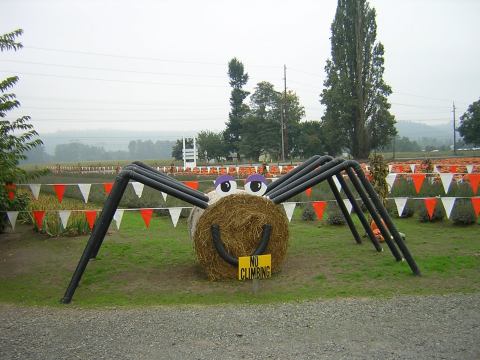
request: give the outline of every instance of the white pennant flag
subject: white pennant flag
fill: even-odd
[[[166,170],[166,167],[164,165],[163,167],[163,171],[165,174]]]
[[[41,186],[41,184],[29,184],[29,186],[33,195],[36,200],[38,200],[40,190]]]
[[[436,165],[434,165],[433,168],[433,172],[436,173],[440,173]]]
[[[164,202],[166,202],[167,197],[167,193],[161,192],[161,194],[163,198]]]
[[[393,185],[396,179],[397,175],[396,173],[389,173],[386,177],[386,181],[389,187],[390,192],[391,191],[393,187]]]
[[[85,203],[87,203],[91,187],[91,184],[78,184],[78,186],[84,199]]]
[[[239,168],[237,165],[236,168],[235,167],[236,170],[237,175],[239,172]]]
[[[170,208],[168,209],[170,214],[173,225],[176,227],[182,210],[182,208],[178,207],[173,207],[175,208]]]
[[[143,184],[139,182],[133,182],[131,183],[136,195],[140,198],[142,195],[144,187],[144,184]]]
[[[352,205],[349,199],[343,199],[343,201],[348,212],[350,214],[352,209]]]
[[[270,170],[270,166],[268,165],[265,167],[267,172],[271,171]]]
[[[286,202],[281,204],[283,205],[283,206],[289,222],[290,222],[295,208],[296,207],[296,203],[294,202]]]
[[[410,164],[410,168],[412,173],[415,173],[415,170],[416,164]]]
[[[441,197],[442,203],[446,212],[446,215],[449,220],[456,198],[454,197]]]
[[[473,165],[466,165],[467,172],[468,174],[472,173],[473,169]]]
[[[404,198],[394,198],[394,199],[397,209],[399,216],[399,218],[402,214],[406,204],[408,198],[402,197]]]
[[[282,173],[283,167],[281,164],[279,167],[279,173]]]
[[[391,173],[392,172],[393,164],[389,164],[388,167],[388,172]]]
[[[65,229],[67,228],[68,220],[71,214],[71,211],[69,210],[60,210],[59,212],[58,210],[59,217],[60,217],[63,228]]]
[[[113,219],[115,220],[117,229],[118,231],[120,228],[120,227],[122,220],[124,212],[124,210],[122,209],[117,209],[114,214]]]
[[[209,166],[207,166],[207,173],[210,173],[211,167]]]
[[[332,178],[334,179],[333,180],[338,191],[339,192],[341,192],[342,186],[336,176]]]
[[[17,219],[19,212],[17,211],[7,211],[7,215],[10,222],[13,230],[15,229],[15,227]]]
[[[258,166],[253,167],[255,168],[255,172],[258,173]]]
[[[440,176],[442,184],[444,188],[445,194],[447,194],[454,174],[452,173],[440,173]]]

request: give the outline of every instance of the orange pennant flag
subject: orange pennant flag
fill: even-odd
[[[419,193],[426,176],[426,174],[418,173],[413,173],[415,174],[411,174],[412,179],[414,183],[415,189],[417,194]]]
[[[312,192],[312,188],[307,188],[305,191],[305,192],[308,198],[309,197],[310,197]]]
[[[450,165],[450,173],[456,173],[457,171],[457,167],[456,165],[452,165],[451,167]]]
[[[477,193],[478,187],[480,180],[480,174],[468,174],[468,179],[474,195]]]
[[[110,193],[113,186],[113,183],[109,182],[111,183],[105,183],[103,184],[104,188],[105,191],[108,196],[109,194]]]
[[[33,212],[33,216],[39,230],[42,230],[44,217],[45,217],[45,211],[43,210],[34,210]]]
[[[153,213],[153,209],[140,209],[140,212],[145,224],[148,229],[149,227],[151,218]]]
[[[89,225],[90,230],[93,230],[93,227],[96,219],[97,213],[97,211],[95,210],[88,210],[84,212],[86,213],[85,214],[86,218]]]
[[[66,185],[62,184],[57,184],[53,185],[55,191],[59,202],[61,203],[63,199],[64,194],[66,187]]]
[[[472,203],[476,216],[478,217],[480,213],[480,197],[473,197],[475,198],[471,198]]]
[[[199,182],[197,181],[184,181],[183,183],[187,186],[195,190],[198,190],[199,184]]]
[[[312,205],[313,207],[318,219],[320,220],[323,218],[323,214],[327,204],[325,201],[316,201],[312,203]]]
[[[7,184],[6,183],[5,188],[8,193],[8,196],[9,200],[13,201],[15,197],[16,184],[10,183],[11,184]]]
[[[437,201],[437,199],[435,198],[425,198],[424,200],[427,211],[428,214],[430,219],[432,219],[433,214]]]

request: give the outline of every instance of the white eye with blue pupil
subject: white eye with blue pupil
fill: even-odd
[[[248,177],[245,184],[245,191],[251,195],[262,196],[264,195],[267,189],[266,179],[262,176],[257,174],[255,174]]]
[[[225,196],[230,195],[235,193],[237,189],[237,185],[233,177],[227,175],[223,175],[218,178],[215,183],[215,189],[218,195],[222,197]]]

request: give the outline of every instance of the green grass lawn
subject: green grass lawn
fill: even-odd
[[[103,306],[128,306],[168,304],[265,303],[336,297],[386,297],[404,294],[442,294],[454,292],[475,292],[480,290],[480,229],[478,224],[467,227],[458,227],[447,221],[436,223],[419,223],[416,218],[394,220],[400,231],[407,233],[407,244],[422,272],[422,277],[413,276],[406,262],[396,262],[385,244],[383,253],[377,253],[367,238],[362,245],[356,245],[347,226],[330,226],[322,221],[306,222],[300,220],[300,209],[296,210],[291,226],[290,243],[286,261],[281,272],[266,280],[241,282],[236,280],[210,282],[197,264],[184,218],[174,229],[169,217],[154,217],[148,230],[138,212],[125,212],[120,232],[112,227],[96,260],[91,261],[70,306],[94,307]],[[85,245],[87,236],[50,238],[33,232],[29,226],[18,225],[14,233],[0,234],[0,302],[27,305],[58,305]]]

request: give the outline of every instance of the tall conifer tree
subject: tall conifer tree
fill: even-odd
[[[321,103],[326,106],[326,111],[322,119],[323,126],[331,143],[328,147],[338,152],[343,148],[348,149],[354,158],[367,159],[371,149],[378,148],[387,143],[396,133],[394,116],[389,112],[390,107],[387,98],[393,90],[383,81],[384,65],[384,49],[382,44],[376,41],[376,16],[375,9],[371,8],[366,0],[338,0],[337,8],[334,20],[331,26],[331,59],[327,60],[325,68],[327,77],[324,83],[325,87],[321,95]]]

